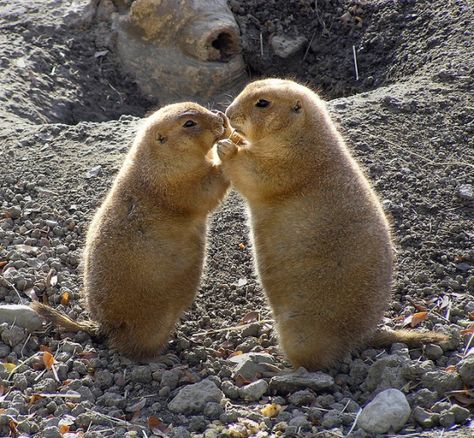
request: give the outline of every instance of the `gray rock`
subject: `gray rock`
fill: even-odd
[[[368,405],[364,407],[357,421],[357,425],[368,432],[382,434],[386,433],[391,429],[397,432],[402,429],[410,416],[411,410],[405,395],[397,389],[386,389],[377,395]]]
[[[229,381],[225,381],[223,382],[222,383],[221,388],[227,398],[235,400],[239,397],[239,388],[231,382]]]
[[[97,165],[89,170],[86,174],[85,178],[88,179],[94,178],[98,176],[102,173],[102,167],[101,165]]]
[[[448,372],[439,370],[428,372],[422,376],[421,381],[422,385],[430,390],[435,391],[441,396],[443,396],[447,392],[455,390],[458,390],[462,388],[462,382],[461,378],[459,374],[455,372]]]
[[[325,414],[321,422],[321,426],[326,429],[332,429],[332,428],[340,426],[342,423],[342,417],[339,411],[331,410]]]
[[[17,219],[21,217],[22,210],[21,209],[19,206],[12,206],[5,209],[4,214],[7,216],[5,217],[10,217],[13,219]]]
[[[266,392],[268,388],[268,384],[265,380],[261,379],[239,388],[239,394],[241,399],[248,401],[256,401],[260,399]]]
[[[470,201],[474,200],[474,186],[470,184],[464,184],[460,186],[459,186],[457,190],[457,194],[459,198],[466,201]]]
[[[449,428],[455,424],[456,422],[455,414],[453,412],[449,411],[444,411],[446,412],[441,413],[439,417],[439,423],[442,427],[446,428]]]
[[[40,330],[42,327],[42,320],[36,312],[27,305],[13,304],[5,304],[0,306],[0,324],[4,323],[13,324],[26,329],[26,330],[31,331]]]
[[[416,406],[413,411],[413,417],[416,422],[421,426],[424,428],[431,428],[436,425],[438,414],[434,414],[427,411],[421,407],[420,406]]]
[[[464,359],[460,361],[458,369],[459,373],[464,384],[471,386],[474,386],[474,353],[472,353],[467,355]]]
[[[131,377],[132,381],[140,383],[150,383],[152,380],[152,375],[151,370],[149,366],[137,366],[132,368],[131,373]]]
[[[288,422],[289,426],[293,426],[297,427],[300,432],[311,430],[312,425],[311,424],[308,420],[308,419],[306,415],[298,415],[294,417]]]
[[[471,414],[470,410],[456,404],[453,404],[449,410],[449,411],[454,414],[455,418],[455,423],[463,425],[462,424],[466,423],[469,418],[470,418]]]
[[[315,400],[315,396],[314,395],[311,391],[307,390],[300,390],[302,391],[297,391],[289,396],[288,399],[291,403],[297,406],[301,406],[305,405],[309,406]]]
[[[274,364],[275,360],[272,356],[266,353],[246,353],[230,358],[229,361],[237,364],[233,370],[232,375],[234,379],[239,375],[248,380],[253,381],[257,376],[265,377],[275,373],[275,368]]]
[[[315,391],[319,391],[329,389],[334,386],[334,379],[329,375],[322,372],[309,372],[303,368],[299,368],[298,370],[292,373],[274,376],[270,381],[270,388],[282,394],[287,394],[297,390],[309,388]]]
[[[378,391],[390,388],[402,388],[407,382],[403,375],[403,366],[408,362],[406,358],[397,354],[393,354],[381,358],[372,364],[368,372],[367,376],[361,388],[368,390],[369,392]]]
[[[42,436],[44,438],[62,438],[62,434],[60,432],[58,427],[56,426],[50,426],[43,429]]]
[[[208,402],[214,402],[219,403],[223,397],[223,393],[211,380],[206,379],[202,381],[182,388],[168,405],[168,408],[175,413],[182,413],[186,415],[203,412],[205,407]]]
[[[170,369],[172,370],[167,370],[162,373],[161,383],[161,387],[167,386],[172,390],[174,390],[178,385],[179,380],[180,376],[180,370],[174,369]]]
[[[215,420],[219,418],[222,414],[223,410],[222,406],[218,403],[214,402],[210,402],[208,403],[207,403],[203,412],[204,416],[210,419],[211,420]]]
[[[433,344],[427,344],[424,349],[424,353],[427,358],[432,360],[436,360],[440,359],[443,355],[443,350],[439,345]]]
[[[298,53],[306,45],[307,39],[303,36],[298,36],[294,37],[279,35],[275,35],[270,39],[270,44],[272,48],[274,53],[281,58],[285,59]]]
[[[19,344],[26,339],[27,335],[24,329],[16,326],[11,326],[3,329],[1,334],[1,338],[3,342],[11,347],[13,347]]]

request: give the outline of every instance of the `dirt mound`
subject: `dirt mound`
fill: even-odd
[[[474,312],[474,186],[474,77],[473,62],[472,4],[462,0],[449,2],[310,0],[229,1],[241,28],[245,58],[252,75],[293,75],[333,98],[328,107],[381,197],[384,208],[391,218],[398,251],[393,303],[384,322],[392,328],[407,325],[457,333],[450,352],[431,344],[418,351],[394,344],[390,351],[367,349],[350,354],[338,365],[317,375],[302,372],[271,377],[288,364],[279,351],[270,314],[254,272],[244,206],[233,193],[212,219],[206,275],[196,301],[180,323],[166,353],[159,362],[141,364],[125,359],[84,334],[64,334],[50,328],[38,332],[10,323],[0,324],[0,386],[0,436],[66,436],[66,429],[76,436],[229,436],[376,436],[354,424],[360,409],[386,388],[401,389],[409,404],[409,418],[399,433],[420,436],[472,436],[473,332],[461,337],[458,332],[471,326]],[[75,318],[84,316],[80,301],[80,261],[86,228],[123,159],[139,119],[150,105],[116,68],[109,27],[74,9],[80,2],[39,0],[31,2],[14,1],[0,7],[0,249],[0,304],[46,300]],[[353,45],[355,49],[360,80],[355,79]],[[44,349],[54,352],[54,370]]]

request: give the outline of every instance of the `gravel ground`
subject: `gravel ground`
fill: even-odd
[[[211,219],[206,275],[192,308],[182,318],[165,354],[155,363],[139,363],[124,358],[84,333],[62,333],[52,327],[41,327],[21,309],[14,324],[5,311],[7,305],[43,300],[75,318],[85,318],[80,302],[81,254],[88,223],[120,166],[141,115],[152,106],[117,69],[105,22],[87,24],[87,17],[74,11],[75,1],[23,1],[0,6],[0,294],[0,368],[0,436],[84,437],[121,436],[206,436],[328,436],[473,436],[474,351],[470,344],[472,334],[460,335],[474,321],[474,73],[472,21],[472,4],[466,1],[413,2],[320,0],[280,1],[229,1],[242,30],[244,53],[251,75],[292,75],[320,89],[330,100],[329,109],[376,188],[393,223],[398,262],[393,301],[384,321],[390,327],[409,325],[453,333],[454,342],[447,352],[435,345],[409,350],[402,343],[385,350],[364,349],[349,354],[336,367],[311,374],[302,369],[288,374],[289,364],[279,351],[268,307],[254,273],[243,202],[233,192]],[[274,33],[294,48],[283,60]],[[354,78],[352,46],[357,49],[360,80]],[[97,57],[106,46],[111,52]]]

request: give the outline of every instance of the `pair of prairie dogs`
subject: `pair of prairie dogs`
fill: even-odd
[[[145,359],[159,354],[180,315],[191,303],[198,287],[204,260],[207,216],[224,197],[231,183],[248,203],[257,270],[272,309],[282,349],[295,367],[302,366],[311,369],[327,367],[355,346],[365,342],[381,345],[402,342],[412,345],[424,342],[444,343],[448,338],[442,334],[405,331],[375,331],[389,302],[392,278],[392,246],[389,227],[376,195],[344,143],[322,100],[308,88],[289,80],[267,79],[250,83],[226,110],[226,114],[211,112],[193,102],[166,106],[149,117],[139,133],[108,195],[92,221],[87,237],[85,251],[84,292],[86,305],[95,323],[74,322],[48,306],[35,304],[36,311],[66,329],[103,333],[122,354]],[[216,142],[220,165],[209,159],[209,152]],[[239,138],[238,146],[231,140]]]

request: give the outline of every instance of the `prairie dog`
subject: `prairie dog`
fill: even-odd
[[[224,115],[212,112],[194,103],[180,103],[163,107],[145,120],[108,194],[92,220],[87,235],[84,253],[84,300],[93,321],[80,323],[73,321],[50,307],[34,303],[34,309],[49,320],[69,330],[83,330],[104,335],[109,338],[109,343],[123,354],[136,359],[147,359],[159,354],[180,315],[191,304],[200,281],[205,253],[207,217],[225,195],[229,185],[220,168],[206,156],[216,141],[229,131]]]
[[[364,342],[376,345],[405,342],[411,345],[423,342],[442,342],[448,339],[443,334],[387,330],[376,332],[376,328],[388,306],[391,294],[393,255],[389,226],[377,197],[363,173],[351,155],[321,99],[308,88],[289,80],[268,79],[250,83],[225,111],[231,125],[246,141],[247,145],[239,146],[227,139],[219,142],[217,148],[224,172],[248,203],[257,270],[272,309],[282,349],[295,367],[303,366],[309,369],[325,368],[340,358],[351,348]]]

